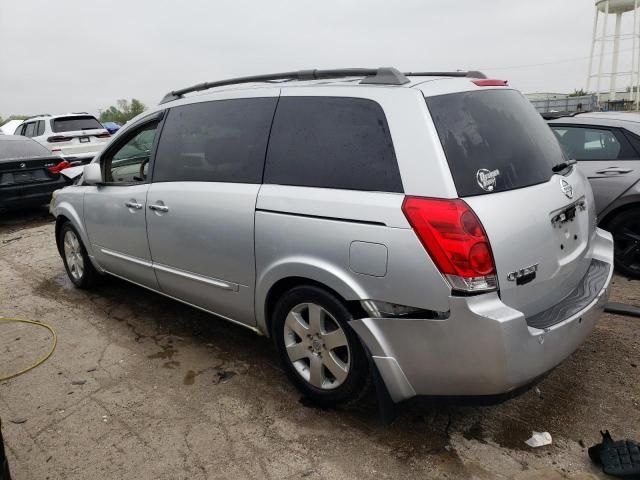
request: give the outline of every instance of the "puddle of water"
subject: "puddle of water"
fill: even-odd
[[[164,346],[160,345],[162,350],[153,354],[147,355],[147,358],[152,359],[163,359],[172,360],[174,355],[179,351],[170,345]]]
[[[189,370],[186,374],[184,378],[183,383],[185,385],[193,385],[195,381],[195,377],[198,375],[193,370]]]

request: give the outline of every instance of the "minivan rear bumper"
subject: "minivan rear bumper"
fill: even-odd
[[[610,233],[598,229],[594,239],[592,254],[593,260],[606,263],[607,273],[590,296],[582,299],[584,307],[576,311],[569,309],[566,318],[557,319],[548,327],[536,328],[529,325],[523,313],[504,304],[497,293],[466,297],[450,297],[450,311],[447,319],[363,318],[350,323],[371,354],[392,399],[396,402],[418,395],[474,396],[503,394],[529,383],[555,367],[576,350],[592,330],[608,299],[613,269],[613,243]],[[577,289],[588,289],[589,285],[577,285]],[[587,275],[584,283],[594,280]]]

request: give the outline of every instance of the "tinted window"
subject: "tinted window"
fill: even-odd
[[[36,122],[30,122],[25,125],[25,128],[24,135],[28,137],[32,137],[35,136],[36,128]]]
[[[226,182],[243,183],[261,183],[265,154],[276,98],[252,98],[214,101],[192,104],[172,108],[167,117],[158,146],[153,175],[153,182],[178,181]]]
[[[157,129],[157,123],[153,123],[142,128],[133,133],[126,141],[113,152],[108,154],[104,161],[102,168],[105,175],[105,181],[109,183],[131,183],[142,182],[146,180],[150,158],[150,153],[152,149]]]
[[[515,90],[493,90],[466,92],[430,97],[426,100],[446,156],[459,196],[468,196],[509,190],[534,185],[548,181],[553,173],[551,168],[565,158],[552,132],[528,100]]]
[[[45,129],[45,125],[44,120],[39,120],[37,123],[36,136],[40,136],[44,134]]]
[[[631,159],[637,156],[629,144],[626,138],[620,133],[608,129],[596,128],[561,126],[551,126],[563,149],[566,155],[570,158],[582,161],[587,160],[610,160]]]
[[[381,107],[375,102],[367,99],[332,97],[282,97],[279,101],[271,135],[264,179],[264,183],[373,191],[403,192],[403,188],[387,123]]]
[[[53,132],[82,131],[82,130],[103,129],[104,127],[92,116],[77,116],[73,117],[65,117],[52,120],[51,124]]]
[[[27,138],[6,135],[4,136],[0,136],[0,160],[34,157],[50,156],[51,154],[47,148],[35,141]]]

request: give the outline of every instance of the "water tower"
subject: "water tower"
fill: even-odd
[[[637,88],[640,81],[640,38],[638,12],[640,0],[595,0],[596,8],[587,82],[587,92],[591,89],[591,80],[595,79],[595,86],[599,103],[601,99],[601,88],[606,88],[606,81],[609,80],[609,101],[616,101],[616,87],[618,83],[618,79],[623,77],[628,80],[628,85],[635,87],[636,92],[632,93],[631,98],[637,105],[640,100],[640,93]],[[630,70],[624,71],[619,71],[620,41],[633,44],[623,50],[627,59],[631,53]],[[623,22],[623,14],[633,11],[632,30],[630,19],[624,22],[629,28],[622,28]],[[611,71],[605,71],[605,57],[611,55]],[[611,35],[608,23],[615,14],[615,24]],[[594,61],[597,65],[597,70],[594,74]]]

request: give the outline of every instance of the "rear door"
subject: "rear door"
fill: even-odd
[[[256,199],[261,183],[268,137],[277,99],[273,96],[264,98],[246,98],[201,102],[175,107],[169,111],[163,130],[153,171],[153,181],[148,196],[147,227],[151,253],[160,288],[167,294],[225,317],[249,324],[255,323],[253,301],[255,278],[254,239],[254,220]]]
[[[473,91],[434,96],[426,99],[446,156],[458,194],[476,212],[488,235],[496,265],[501,298],[508,305],[528,315],[534,315],[554,305],[567,296],[581,281],[591,262],[591,243],[595,230],[595,211],[591,191],[585,177],[574,167],[554,175],[552,167],[565,159],[560,146],[551,131],[529,102],[519,92],[509,89],[478,89]],[[532,266],[537,269],[535,277],[526,283],[516,281],[515,272]]]
[[[94,254],[101,266],[111,273],[147,287],[158,289],[158,284],[152,268],[146,230],[147,194],[149,187],[148,177],[149,167],[155,147],[158,127],[160,120],[156,114],[127,131],[101,158],[101,163],[104,185],[88,186],[84,197],[84,221]]]
[[[578,160],[580,168],[590,181],[594,195],[598,214],[605,210],[610,204],[640,179],[640,157],[622,130],[617,128],[585,125],[559,124],[549,124],[568,157]]]

